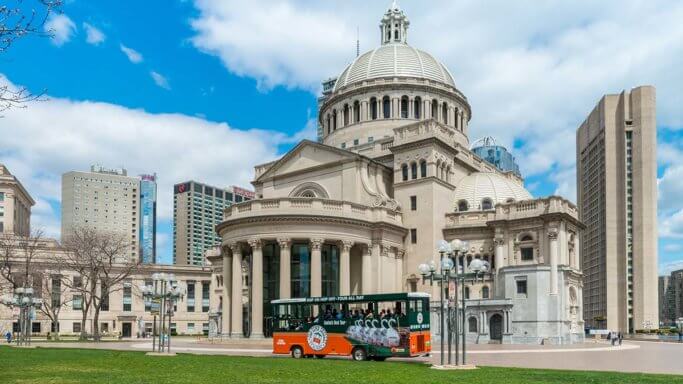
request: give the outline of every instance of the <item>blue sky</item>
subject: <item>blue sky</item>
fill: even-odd
[[[358,29],[362,52],[378,45],[377,23],[390,1],[321,2],[286,0],[240,2],[224,0],[113,2],[73,0],[65,4],[62,14],[49,19],[56,38],[29,37],[20,41],[0,57],[0,80],[38,92],[44,89],[50,100],[6,113],[0,121],[0,160],[22,179],[37,201],[32,221],[53,236],[59,236],[59,175],[73,169],[87,170],[91,163],[126,167],[131,174],[158,172],[159,178],[159,256],[164,263],[171,260],[172,184],[190,178],[218,185],[249,185],[254,165],[276,158],[302,138],[313,138],[319,81],[338,74],[354,56]],[[676,160],[683,151],[683,72],[683,5],[664,1],[512,2],[436,1],[426,8],[422,2],[405,0],[400,2],[410,19],[409,42],[441,59],[454,75],[458,87],[468,96],[473,110],[470,140],[490,134],[513,150],[525,175],[527,186],[536,197],[557,193],[575,200],[574,131],[604,93],[614,93],[642,84],[655,84],[658,94],[660,212],[660,270],[683,267],[683,204],[678,197],[683,191],[683,167]],[[34,0],[24,0],[25,6],[33,6]]]

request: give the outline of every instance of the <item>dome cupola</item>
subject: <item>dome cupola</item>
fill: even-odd
[[[393,1],[392,5],[386,12],[381,20],[380,26],[381,38],[381,44],[383,45],[393,43],[400,43],[407,44],[407,30],[409,25],[409,21],[405,13],[401,10],[396,1]]]

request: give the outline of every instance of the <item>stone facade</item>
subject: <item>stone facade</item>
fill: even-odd
[[[417,268],[420,263],[440,260],[434,246],[438,240],[469,240],[470,247],[459,262],[467,269],[472,259],[487,259],[493,269],[481,279],[468,282],[467,321],[472,325],[469,337],[476,342],[532,343],[569,343],[583,340],[582,279],[580,268],[580,235],[582,228],[575,205],[558,196],[535,200],[523,187],[523,179],[511,172],[503,172],[468,150],[468,125],[472,109],[446,68],[426,53],[406,45],[407,19],[399,8],[391,8],[381,21],[382,46],[358,57],[339,77],[335,86],[321,98],[319,114],[322,144],[304,140],[279,160],[255,167],[255,200],[234,205],[226,210],[223,222],[216,227],[223,244],[208,256],[216,275],[216,294],[221,295],[223,333],[232,337],[262,337],[266,328],[270,300],[281,298],[417,291],[438,295],[438,287],[423,284]]]
[[[16,177],[12,175],[5,165],[0,163],[0,234],[13,234],[23,236],[28,236],[30,231],[30,211],[35,202]]]

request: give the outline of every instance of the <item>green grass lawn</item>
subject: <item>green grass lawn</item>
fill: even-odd
[[[639,383],[683,383],[682,376],[543,370],[484,367],[471,371],[439,371],[430,369],[426,364],[397,362],[355,362],[344,360],[241,357],[217,356],[181,354],[175,357],[150,357],[141,352],[125,352],[101,350],[44,348],[22,349],[3,346],[0,350],[0,359],[3,369],[0,375],[0,383],[116,383],[120,384],[147,383],[331,383],[339,384],[398,383],[491,383],[504,384],[527,383]]]

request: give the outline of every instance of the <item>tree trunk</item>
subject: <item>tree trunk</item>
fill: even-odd
[[[81,326],[81,330],[79,338],[79,340],[87,340],[86,324],[87,318],[87,313],[89,308],[86,308],[84,305],[82,312]]]
[[[95,311],[93,319],[94,319],[93,330],[93,335],[94,341],[98,342],[100,341],[99,326],[99,320],[100,308],[96,307],[94,309]]]

